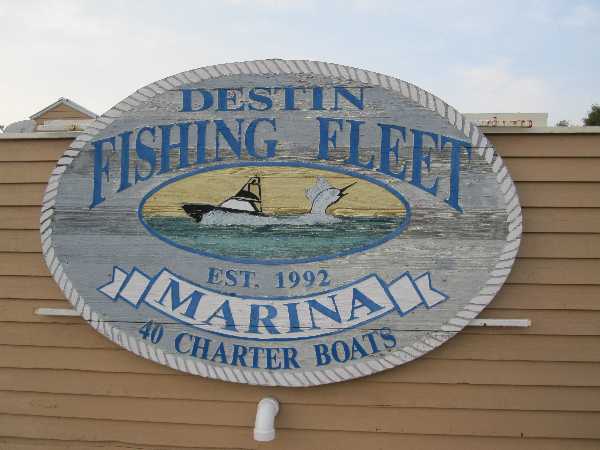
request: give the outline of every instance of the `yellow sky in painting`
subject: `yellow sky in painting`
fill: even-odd
[[[356,183],[346,191],[347,195],[329,208],[327,213],[340,216],[403,216],[405,212],[403,204],[392,194],[384,188],[364,180],[333,172],[308,168],[279,166],[257,166],[234,168],[207,172],[181,179],[167,186],[153,195],[145,204],[143,212],[144,216],[186,216],[185,212],[180,208],[183,203],[204,203],[217,205],[236,193],[253,176],[261,176],[263,212],[274,215],[307,213],[310,209],[310,205],[304,190],[314,185],[318,176],[324,177],[332,186],[340,188]]]

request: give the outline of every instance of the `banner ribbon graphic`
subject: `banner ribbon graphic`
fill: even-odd
[[[99,291],[114,301],[121,300],[136,308],[144,304],[176,321],[210,332],[237,338],[268,341],[306,339],[342,332],[359,326],[393,312],[403,316],[419,307],[432,308],[449,298],[446,294],[432,287],[430,272],[425,272],[414,279],[407,271],[388,285],[374,273],[341,287],[312,295],[296,297],[248,297],[220,293],[184,279],[163,267],[153,278],[134,267],[130,272],[114,266],[111,281],[99,287]]]

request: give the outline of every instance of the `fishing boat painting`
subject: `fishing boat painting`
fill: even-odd
[[[307,213],[291,216],[278,216],[265,213],[262,208],[261,176],[253,176],[246,183],[234,196],[228,198],[219,205],[213,205],[201,203],[184,203],[181,208],[198,223],[205,225],[240,225],[253,226],[286,224],[293,225],[328,223],[337,222],[341,220],[333,215],[327,213],[328,208],[337,202],[348,193],[346,192],[355,182],[344,187],[338,188],[331,186],[325,178],[318,177],[314,186],[305,190],[305,195],[310,204],[310,208]]]
[[[255,166],[227,168],[197,173],[157,189],[142,203],[141,220],[151,232],[164,241],[185,250],[240,262],[299,262],[340,256],[378,244],[398,234],[406,225],[409,218],[408,205],[401,195],[371,178],[313,167]]]

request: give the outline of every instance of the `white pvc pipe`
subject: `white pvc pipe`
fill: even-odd
[[[279,403],[276,399],[269,397],[261,399],[257,406],[254,431],[254,440],[262,442],[266,442],[274,440],[276,435],[275,426],[275,418],[279,411]]]
[[[81,315],[74,309],[58,308],[38,308],[34,311],[36,315],[47,316],[55,316],[59,317],[64,316],[77,316]]]
[[[489,327],[508,327],[525,328],[531,326],[531,319],[497,319],[489,318],[487,319],[473,319],[469,322],[468,326]],[[36,315],[47,316],[79,316],[80,314],[73,309],[59,308],[38,308],[34,311]]]

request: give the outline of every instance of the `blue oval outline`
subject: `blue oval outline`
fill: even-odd
[[[321,164],[298,162],[249,162],[222,164],[202,168],[171,178],[156,186],[143,197],[138,206],[137,215],[139,220],[149,233],[158,239],[178,249],[223,261],[241,264],[273,265],[296,264],[308,263],[338,258],[365,251],[383,244],[401,234],[411,221],[411,207],[407,200],[399,193],[381,181],[367,175],[356,173],[346,169]],[[406,213],[402,222],[396,229],[382,238],[372,241],[365,245],[325,256],[309,258],[270,260],[228,257],[200,250],[177,243],[156,232],[144,219],[142,211],[147,200],[163,188],[180,180],[202,173],[240,167],[304,167],[338,173],[365,180],[385,189],[397,198],[404,205]]]

